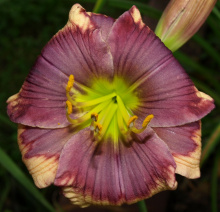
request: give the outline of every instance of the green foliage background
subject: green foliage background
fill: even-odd
[[[0,103],[0,211],[6,212],[53,211],[134,211],[138,210],[135,206],[111,208],[108,207],[81,209],[71,206],[60,194],[59,189],[52,186],[48,188],[40,190],[35,187],[30,176],[21,160],[21,156],[17,143],[17,126],[8,119],[6,112],[6,101],[8,97],[18,92],[26,77],[31,67],[34,63],[42,48],[55,33],[66,24],[69,10],[74,3],[80,3],[88,11],[93,11],[94,9],[99,12],[116,18],[122,13],[127,10],[134,4],[139,8],[146,21],[153,27],[159,18],[162,10],[151,6],[152,1],[142,0],[137,1],[121,0],[108,0],[104,1],[86,0],[73,1],[67,0],[0,0]],[[219,143],[220,137],[220,48],[220,2],[218,1],[213,11],[199,32],[186,44],[181,49],[175,53],[176,57],[188,73],[198,88],[211,96],[215,99],[216,108],[213,112],[203,119],[203,135],[202,178],[197,180],[190,181],[194,190],[199,194],[199,188],[205,189],[204,195],[207,195],[207,202],[201,204],[205,206],[200,211],[217,211],[219,206],[220,199],[219,195],[220,157],[220,147]],[[167,204],[165,207],[168,211],[185,211],[172,205],[186,204],[187,211],[194,211],[198,206],[199,202],[193,200],[186,202],[182,197],[178,198],[184,183],[190,183],[180,177],[180,187],[166,198]],[[163,0],[155,0],[160,4]]]

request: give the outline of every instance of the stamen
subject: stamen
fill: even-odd
[[[105,111],[101,111],[100,115],[99,116],[100,121],[103,125],[103,126],[100,138],[98,139],[101,139],[105,134],[111,122],[113,117],[114,117],[115,112],[117,111],[118,105],[113,103],[112,101],[108,106]]]
[[[117,96],[117,100],[118,106],[122,115],[122,116],[126,123],[130,120],[129,119],[130,116],[127,109],[124,104],[120,96],[118,94]]]
[[[136,115],[131,117],[128,122],[127,125],[129,130],[130,130],[135,133],[142,133],[146,128],[151,120],[152,118],[153,120],[154,116],[153,114],[149,115],[145,118],[145,119],[142,124],[142,128],[141,129],[137,129],[134,125],[135,125],[135,121],[136,121],[138,117]]]
[[[91,119],[95,121],[96,123],[98,119],[98,113],[93,112],[91,115]]]
[[[70,91],[73,86],[74,82],[74,77],[75,76],[71,75],[69,76],[69,80],[66,87],[66,92],[70,92]]]
[[[91,114],[92,123],[91,121],[90,130],[93,131],[97,128],[96,127],[97,123],[96,123],[98,119],[98,113],[94,112]]]
[[[70,101],[68,100],[67,99],[66,104],[67,113],[69,116],[72,112],[72,105]]]
[[[99,136],[101,132],[103,127],[100,123],[96,123],[95,130],[95,132],[99,134]]]
[[[146,128],[149,123],[154,117],[154,116],[155,115],[151,114],[147,116],[143,122],[142,127],[145,128]]]
[[[97,106],[92,109],[87,113],[80,118],[79,118],[81,122],[89,119],[93,117],[90,116],[95,113],[99,113],[101,111],[105,108],[107,107],[107,105],[112,101],[108,100],[110,101],[107,101],[97,105]]]
[[[82,101],[81,103],[79,99],[75,99],[77,102],[78,106],[84,107],[88,107],[94,105],[98,105],[96,104],[101,103],[110,99],[111,99],[117,95],[113,92],[114,93],[112,93],[108,95],[104,96],[91,100],[83,102]]]
[[[122,133],[125,134],[126,134],[127,129],[126,124],[124,121],[124,120],[119,109],[117,111],[117,125]]]
[[[66,105],[66,116],[68,121],[75,126],[77,130],[81,130],[89,126],[96,141],[100,141],[105,138],[114,137],[113,141],[118,141],[118,136],[122,134],[123,136],[127,137],[132,132],[136,133],[140,133],[144,131],[149,123],[153,117],[153,115],[150,115],[145,118],[142,124],[142,128],[138,130],[135,126],[135,122],[138,118],[135,114],[133,117],[133,109],[137,107],[138,103],[138,99],[133,92],[133,86],[131,92],[127,92],[126,85],[122,84],[120,79],[112,82],[99,80],[97,82],[95,81],[94,85],[90,87],[86,87],[86,86],[74,81],[74,76],[70,74],[66,87],[66,94],[67,98]]]
[[[138,118],[135,114],[134,116],[130,117],[129,122],[128,120],[127,127],[132,127],[133,127],[134,123]],[[132,125],[133,126],[131,126],[131,125]]]

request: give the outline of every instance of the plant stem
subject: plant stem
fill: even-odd
[[[144,200],[138,202],[139,212],[147,212],[147,208]]]

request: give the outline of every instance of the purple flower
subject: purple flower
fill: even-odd
[[[200,176],[199,164],[201,149],[201,126],[200,119],[209,113],[214,107],[213,100],[207,95],[197,90],[192,82],[178,62],[155,34],[143,23],[138,9],[134,6],[116,20],[103,15],[86,12],[79,4],[75,4],[70,11],[68,23],[49,42],[42,51],[19,92],[8,99],[8,113],[12,121],[19,123],[18,136],[19,146],[25,163],[37,186],[41,188],[54,184],[63,188],[64,195],[69,198],[75,204],[86,206],[90,204],[103,204],[120,205],[124,203],[133,203],[166,189],[175,189],[177,185],[175,178],[175,172],[192,179]]]

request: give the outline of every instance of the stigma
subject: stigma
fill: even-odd
[[[137,98],[132,91],[125,86],[123,81],[118,79],[112,82],[102,80],[98,81],[90,87],[86,87],[86,86],[74,81],[74,76],[70,74],[66,87],[66,94],[67,98],[66,105],[66,116],[69,122],[80,130],[88,127],[96,141],[100,141],[110,136],[116,140],[120,135],[125,137],[132,133],[142,133],[147,127],[150,122],[154,117],[152,114],[148,115],[144,120],[140,129],[135,126],[135,123],[138,118],[139,117],[133,114],[132,109],[139,104]],[[77,118],[72,118],[76,115],[77,113]],[[138,103],[135,105],[134,102]]]

